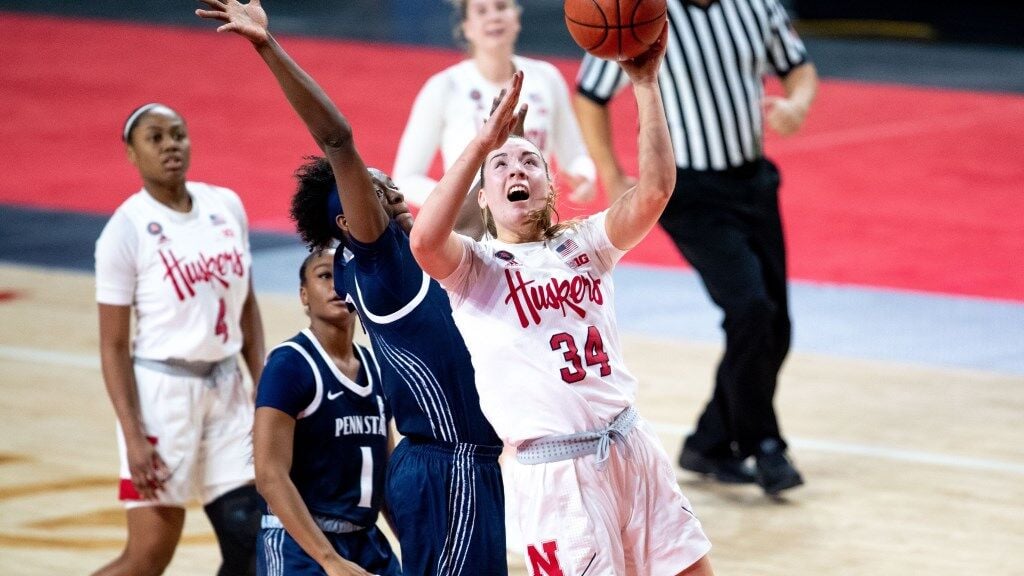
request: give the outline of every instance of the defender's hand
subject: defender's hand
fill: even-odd
[[[235,32],[258,45],[266,43],[269,37],[268,24],[268,18],[260,3],[260,0],[252,0],[245,5],[236,0],[199,0],[211,8],[207,10],[197,8],[196,13],[199,17],[221,21],[226,23],[217,28],[217,32]]]

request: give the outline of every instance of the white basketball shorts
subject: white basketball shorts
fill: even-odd
[[[509,523],[517,522],[528,573],[532,576],[614,576],[623,574],[661,576],[678,574],[708,553],[711,545],[685,496],[681,493],[669,459],[657,437],[646,422],[642,418],[624,440],[615,442],[604,470],[596,469],[594,455],[538,465],[514,464],[507,467],[505,478],[514,484],[509,487],[516,509],[507,509],[508,514],[516,516]]]
[[[117,428],[120,459],[120,498],[128,508],[154,505],[184,507],[194,495],[205,505],[230,491],[254,480],[251,434],[254,411],[253,401],[245,386],[237,365],[213,384],[212,378],[172,375],[135,364],[134,369],[143,424],[148,438],[170,471],[170,476],[156,500],[142,500],[131,481],[123,432],[119,424]]]

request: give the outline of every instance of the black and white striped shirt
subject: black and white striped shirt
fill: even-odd
[[[690,0],[668,0],[669,20],[669,43],[659,78],[677,166],[699,170],[723,170],[744,165],[761,157],[763,152],[762,100],[763,96],[763,75],[771,68],[781,77],[807,61],[806,51],[778,0],[712,0],[705,8]],[[586,55],[577,78],[577,92],[603,105],[628,83],[628,78],[617,64]]]

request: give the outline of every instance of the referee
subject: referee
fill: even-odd
[[[790,346],[791,327],[788,308],[785,248],[778,203],[779,171],[763,152],[763,122],[784,136],[800,129],[817,89],[817,73],[779,0],[669,0],[669,46],[659,77],[677,165],[677,187],[659,223],[700,276],[711,298],[724,312],[725,350],[718,368],[714,391],[692,434],[686,438],[678,461],[681,467],[729,483],[758,483],[769,496],[803,484],[803,479],[788,458],[773,404],[778,374]],[[622,169],[612,149],[607,103],[627,81],[618,65],[586,55],[579,72],[575,105],[583,134],[611,202],[636,183]],[[780,77],[786,97],[765,96],[762,76],[771,69]],[[753,468],[746,461],[751,455],[757,463]]]

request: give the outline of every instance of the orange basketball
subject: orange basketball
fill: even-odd
[[[574,41],[587,52],[600,58],[611,60],[626,60],[643,53],[660,35],[667,17],[666,0],[564,0],[563,8],[566,25]]]

